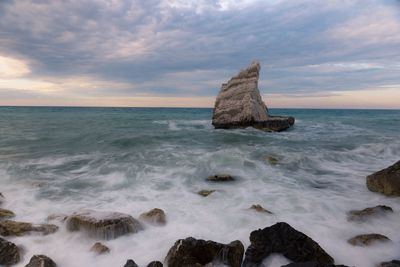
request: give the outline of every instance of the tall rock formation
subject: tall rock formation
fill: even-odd
[[[294,117],[270,116],[267,111],[267,107],[262,100],[258,87],[258,83],[260,67],[260,63],[254,60],[247,69],[240,71],[237,75],[233,77],[226,83],[222,84],[220,92],[216,100],[213,114],[212,123],[215,128],[221,128],[225,129],[253,127],[261,130],[270,131],[281,131],[286,129],[294,124]]]

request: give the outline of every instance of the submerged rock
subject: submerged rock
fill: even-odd
[[[389,262],[383,262],[378,266],[381,267],[400,267],[400,260],[393,260]]]
[[[267,162],[271,165],[277,165],[279,163],[279,159],[273,156],[267,156],[266,161],[267,159]]]
[[[261,97],[258,87],[258,83],[260,67],[259,62],[255,61],[246,69],[240,71],[237,75],[233,77],[226,83],[222,84],[221,89],[215,103],[213,114],[212,123],[215,128],[221,128],[225,129],[253,127],[261,130],[270,131],[281,131],[286,129],[294,124],[294,117],[269,116],[267,112],[267,108]]]
[[[348,221],[364,221],[370,218],[379,216],[380,215],[385,215],[388,213],[393,213],[393,209],[390,207],[383,205],[378,205],[378,206],[366,208],[362,210],[353,210],[349,212],[348,217]]]
[[[85,210],[80,212],[77,212],[69,216],[66,220],[66,226],[69,231],[82,231],[89,235],[90,237],[103,239],[105,240],[114,239],[120,236],[132,233],[136,233],[143,229],[142,225],[135,219],[131,216],[123,213],[115,212],[105,212],[89,210]]]
[[[19,262],[21,257],[20,254],[19,248],[13,243],[6,240],[0,237],[0,265],[8,266],[13,265]]]
[[[296,263],[307,262],[315,262],[326,265],[333,264],[334,262],[333,258],[324,251],[316,242],[306,235],[296,230],[286,223],[280,222],[272,226],[254,231],[250,235],[250,245],[246,251],[243,267],[252,267],[261,266],[262,261],[273,253],[280,253],[288,259]]]
[[[390,241],[390,239],[384,235],[378,234],[372,233],[374,234],[366,234],[358,235],[348,240],[348,243],[354,246],[368,246],[378,242],[386,242]]]
[[[215,182],[219,182],[234,181],[235,179],[231,175],[227,174],[218,174],[210,176],[205,180]]]
[[[149,267],[163,267],[163,264],[161,262],[157,261],[153,261],[151,262],[146,266]]]
[[[196,193],[202,196],[205,197],[206,197],[215,192],[217,190],[201,190]]]
[[[8,219],[14,217],[15,217],[15,216],[14,212],[13,212],[9,210],[0,208],[0,219]]]
[[[138,265],[134,262],[136,261],[131,260],[133,259],[128,259],[124,266],[125,267],[138,267]]]
[[[381,193],[388,196],[400,196],[400,161],[399,161],[385,169],[379,171],[367,176],[367,186],[370,191],[377,192]]]
[[[165,225],[166,223],[166,217],[165,213],[162,209],[156,208],[153,209],[147,212],[143,213],[138,218],[148,223],[155,225]]]
[[[47,222],[52,221],[66,222],[64,221],[67,219],[68,215],[64,214],[52,214],[50,215],[46,218],[46,220]]]
[[[24,267],[55,267],[57,266],[55,262],[50,258],[44,255],[34,255],[30,260],[30,262]]]
[[[11,220],[3,220],[5,221],[0,221],[0,235],[5,236],[20,236],[34,232],[40,233],[44,235],[55,233],[58,229],[58,226],[51,224],[37,224],[37,225],[30,223],[13,221]]]
[[[264,208],[260,205],[259,204],[255,204],[251,206],[250,209],[258,212],[264,213],[273,214],[273,213]]]
[[[165,261],[168,267],[181,267],[204,266],[204,265],[211,266],[219,266],[222,264],[233,267],[240,267],[242,261],[244,250],[243,244],[239,241],[234,241],[228,244],[223,244],[212,241],[198,240],[191,237],[190,237],[176,241],[173,247],[169,251]]]
[[[110,251],[110,249],[106,246],[99,242],[97,242],[91,247],[90,251],[93,252],[94,252],[100,255],[102,254],[109,253]]]

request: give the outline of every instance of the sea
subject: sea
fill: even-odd
[[[15,266],[25,266],[33,254],[46,254],[62,267],[93,266],[99,267],[122,266],[131,258],[141,267],[154,260],[163,261],[168,251],[178,239],[191,237],[225,243],[240,239],[246,248],[250,243],[249,236],[252,231],[270,226],[277,222],[286,222],[296,229],[308,235],[335,259],[336,264],[361,267],[372,267],[380,262],[400,258],[400,199],[371,192],[366,188],[366,176],[391,165],[400,159],[400,110],[274,109],[270,109],[270,114],[295,116],[295,126],[286,131],[277,133],[260,131],[252,128],[231,130],[215,129],[211,126],[212,108],[91,108],[69,107],[0,107],[0,192],[7,198],[2,207],[16,212],[15,220],[43,224],[50,214],[69,214],[84,209],[124,212],[138,218],[141,213],[157,208],[165,210],[167,222],[165,226],[144,225],[144,231],[103,242],[112,251],[106,255],[96,255],[88,250],[97,241],[77,232],[68,232],[62,222],[55,222],[61,227],[57,233],[44,236],[35,234],[7,239],[24,248],[23,260]],[[393,208],[394,213],[361,222],[348,222],[347,217],[348,211],[384,204]],[[368,247],[354,247],[346,241],[357,234],[378,233],[388,236],[393,242],[377,243]],[[216,174],[230,174],[236,179],[233,183],[211,183],[206,181],[207,176]],[[290,262],[282,256],[275,254],[263,261],[263,266],[277,267]],[[258,203],[274,214],[259,213],[248,208]],[[198,190],[217,190],[206,198],[198,195]]]

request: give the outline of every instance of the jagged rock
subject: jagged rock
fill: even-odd
[[[9,210],[0,208],[0,219],[8,219],[14,217],[15,217],[15,216],[14,212],[13,212]]]
[[[125,265],[123,266],[126,267],[138,267],[138,266],[132,259],[128,259]]]
[[[381,267],[400,267],[400,260],[393,260],[389,262],[383,262],[378,266]]]
[[[216,182],[220,182],[233,181],[235,180],[231,175],[227,174],[216,174],[218,175],[213,175],[208,177],[206,180],[209,181]]]
[[[255,204],[251,206],[250,209],[253,210],[254,210],[258,212],[264,213],[273,214],[273,213],[264,208],[260,205],[259,204]]]
[[[55,267],[57,266],[55,262],[50,258],[44,255],[34,255],[30,260],[30,262],[24,267]]]
[[[300,263],[291,263],[280,267],[347,267],[349,266],[341,265],[327,264],[323,264],[316,262],[304,262]]]
[[[114,239],[120,236],[132,233],[135,233],[143,229],[142,225],[135,219],[131,216],[126,214],[115,212],[107,212],[88,210],[83,210],[83,211],[75,213],[69,216],[66,220],[66,226],[69,231],[82,231],[89,235],[90,237],[103,239],[106,240]]]
[[[153,261],[151,262],[146,266],[149,267],[163,267],[163,264],[161,262],[157,261]]]
[[[369,190],[375,192],[379,192],[385,195],[390,196],[400,196],[400,161],[399,161],[385,169],[379,171],[367,176],[367,186]]]
[[[162,209],[156,208],[153,209],[147,212],[143,213],[138,218],[148,223],[155,225],[165,225],[166,223],[166,217],[165,213]]]
[[[0,265],[9,266],[15,264],[19,262],[21,257],[20,252],[18,248],[15,244],[4,239],[0,237]]]
[[[165,263],[170,267],[190,267],[207,265],[208,266],[217,266],[224,264],[233,267],[240,267],[242,261],[244,250],[243,244],[239,241],[234,241],[228,244],[223,244],[212,241],[198,240],[191,237],[190,237],[176,241],[173,247],[169,251],[165,260]]]
[[[383,205],[378,205],[378,206],[366,208],[362,210],[353,210],[349,212],[348,217],[347,216],[348,221],[364,221],[370,218],[375,217],[381,215],[385,215],[388,213],[393,213],[393,209],[390,207]]]
[[[217,190],[201,190],[196,193],[202,196],[205,197],[206,197],[215,192]]]
[[[37,225],[30,223],[13,221],[11,220],[3,220],[5,221],[0,221],[0,235],[5,236],[20,236],[34,232],[40,233],[44,235],[55,233],[58,229],[58,226],[51,224],[37,224]]]
[[[270,116],[267,112],[267,108],[262,99],[258,88],[258,84],[260,65],[256,60],[246,69],[240,71],[237,75],[233,77],[226,83],[222,84],[221,89],[215,103],[213,114],[212,123],[215,128],[222,128],[224,129],[253,127],[261,130],[270,131],[281,131],[286,129],[294,124],[294,117]]]
[[[387,237],[383,235],[373,233],[375,234],[366,234],[358,235],[348,240],[348,243],[355,246],[368,246],[373,244],[377,242],[387,242],[391,240]]]
[[[101,254],[109,253],[110,251],[110,249],[106,246],[99,242],[97,242],[91,247],[90,251],[93,252],[94,252],[100,255]]]
[[[280,253],[290,260],[296,263],[314,261],[319,263],[328,265],[334,263],[333,258],[324,251],[316,242],[306,235],[296,230],[286,223],[281,222],[266,228],[253,231],[250,235],[250,246],[247,248],[244,261],[242,267],[255,267],[260,265],[264,259],[268,257],[272,253]]]

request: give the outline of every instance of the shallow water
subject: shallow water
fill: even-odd
[[[155,207],[165,210],[168,222],[166,226],[158,227],[147,225],[145,230],[139,233],[104,242],[111,250],[110,255],[96,256],[88,251],[95,241],[74,233],[68,233],[63,227],[54,235],[17,237],[10,240],[25,247],[26,251],[23,261],[18,266],[24,266],[33,254],[46,254],[56,261],[59,266],[121,266],[131,257],[142,267],[152,260],[163,260],[169,249],[177,239],[190,236],[222,242],[228,242],[239,239],[248,247],[250,231],[284,221],[313,238],[334,258],[336,263],[352,266],[371,267],[379,262],[400,257],[400,199],[385,197],[368,191],[365,185],[365,176],[390,165],[400,159],[400,111],[370,110],[321,110],[271,109],[273,114],[296,116],[296,126],[283,133],[267,133],[252,129],[236,130],[214,130],[210,123],[212,109],[100,108],[26,108],[0,107],[0,190],[8,199],[3,207],[13,210],[17,215],[16,220],[43,223],[48,215],[55,213],[69,213],[84,208],[125,212],[137,218],[139,214]],[[391,206],[395,210],[394,214],[365,223],[351,223],[346,221],[346,212],[380,204]],[[355,235],[376,232],[389,236],[393,242],[388,244],[379,244],[366,248],[351,246],[345,241]],[[204,178],[217,173],[230,173],[238,180],[227,184],[207,183]],[[275,214],[267,215],[247,210],[253,204],[260,204]],[[267,260],[264,264],[273,267],[287,262],[284,258],[277,256]],[[202,189],[216,189],[216,192],[205,198],[195,194]],[[270,155],[277,158],[279,163],[271,166],[267,159]]]

